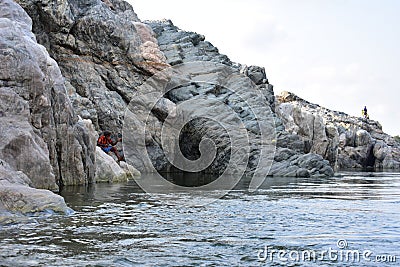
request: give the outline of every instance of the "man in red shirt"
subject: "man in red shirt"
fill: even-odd
[[[111,132],[107,131],[103,131],[105,132],[99,137],[97,141],[97,145],[106,153],[112,152],[117,156],[118,160],[119,161],[120,161],[124,160],[122,156],[119,153],[116,147],[114,146],[119,142],[123,140],[120,138],[117,139],[117,141],[113,142],[111,138]]]

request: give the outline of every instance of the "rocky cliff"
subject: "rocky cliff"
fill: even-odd
[[[153,30],[161,51],[165,55],[168,65],[188,67],[185,74],[189,76],[190,84],[174,84],[174,88],[163,93],[168,102],[172,102],[172,110],[186,101],[193,103],[187,108],[183,108],[183,113],[189,113],[192,108],[198,110],[207,109],[200,117],[210,116],[208,123],[200,119],[194,119],[181,131],[181,140],[187,140],[180,147],[183,154],[190,158],[197,158],[201,156],[198,149],[201,138],[210,137],[217,145],[217,152],[216,159],[205,172],[221,173],[228,164],[231,151],[223,129],[215,126],[212,121],[222,122],[232,113],[225,111],[215,111],[217,105],[225,105],[233,110],[243,124],[249,137],[249,144],[251,148],[248,152],[248,161],[247,172],[273,176],[329,176],[334,174],[328,164],[315,154],[304,155],[304,143],[300,138],[285,131],[281,121],[274,113],[275,100],[272,86],[268,81],[264,68],[255,66],[248,66],[231,62],[227,56],[220,54],[217,48],[205,40],[204,36],[191,32],[182,31],[169,20],[163,21],[151,21],[147,22]],[[190,62],[205,62],[205,67],[198,69],[189,66]],[[239,126],[233,117],[227,124]],[[160,134],[155,132],[153,140],[160,140]],[[263,142],[274,145],[272,150],[264,145]],[[229,66],[229,70],[217,68],[222,65]],[[237,75],[235,79],[231,80],[231,75]],[[235,139],[235,134],[230,134],[231,138]],[[204,104],[196,106],[201,100]],[[265,157],[262,153],[270,155]],[[163,163],[168,166],[168,162]]]
[[[56,63],[49,55],[45,48],[37,43],[35,37],[31,31],[32,21],[22,8],[12,1],[2,0],[0,12],[0,56],[2,64],[0,66],[0,137],[0,209],[30,211],[37,211],[52,206],[59,206],[58,210],[65,210],[65,203],[60,206],[63,201],[60,197],[48,191],[36,191],[29,187],[57,190],[62,181],[70,178],[91,180],[94,175],[93,154],[89,151],[94,147],[85,136],[85,129],[74,113],[67,96],[62,75]],[[33,196],[40,196],[34,203],[40,203],[35,208],[31,207]],[[48,203],[59,203],[54,205]]]
[[[97,131],[108,129],[115,132],[121,132],[124,113],[127,105],[135,92],[135,87],[139,86],[146,78],[165,65],[163,55],[159,50],[150,28],[146,25],[140,22],[131,6],[123,1],[107,1],[112,7],[99,0],[84,1],[66,0],[61,1],[41,0],[17,0],[33,20],[33,31],[37,37],[38,42],[46,47],[50,54],[57,62],[65,79],[65,85],[75,112],[84,119],[91,119]]]
[[[261,92],[255,102],[264,109],[263,119],[270,122],[267,128],[275,134],[277,148],[270,175],[332,175],[332,168],[317,155],[311,154],[304,157],[304,143],[299,137],[285,132],[283,126],[273,112],[274,95],[263,68],[253,66],[249,67],[232,63],[227,56],[223,55],[201,35],[180,30],[169,21],[141,23],[130,5],[122,1],[80,1],[66,0],[61,3],[43,0],[18,0],[20,4],[29,14],[33,20],[33,30],[39,42],[45,46],[53,58],[57,61],[66,80],[66,87],[75,112],[83,118],[91,120],[98,132],[107,129],[120,133],[123,127],[126,108],[140,91],[141,86],[150,77],[159,71],[178,64],[196,61],[222,64],[230,67],[233,73],[241,74],[254,83],[253,93]],[[261,136],[257,129],[257,123],[261,120],[245,105],[252,95],[246,95],[247,99],[239,99],[226,90],[219,90],[215,84],[206,86],[194,82],[187,86],[181,86],[159,96],[163,107],[141,115],[137,111],[133,111],[139,119],[130,130],[132,137],[124,136],[126,148],[133,148],[129,155],[130,163],[143,171],[150,171],[143,163],[143,153],[147,154],[155,171],[178,171],[169,160],[162,143],[161,132],[165,117],[172,110],[183,101],[202,98],[209,102],[204,107],[205,113],[212,112],[215,98],[228,102],[244,124],[252,142],[247,171],[252,173],[260,163],[260,152],[264,146],[260,144]],[[224,136],[224,131],[209,120],[194,120],[186,125],[180,136],[183,155],[193,159],[199,156],[199,143],[207,136],[218,141],[216,159],[204,172],[221,173],[226,169],[231,153],[229,142]],[[144,127],[148,132],[145,138],[146,151],[134,150],[139,145],[128,141],[135,138],[135,132]],[[224,77],[217,68],[209,67],[197,72],[205,75],[210,74],[215,76],[217,80]],[[151,122],[152,127],[145,127]],[[228,123],[238,124],[232,120]],[[243,84],[247,82],[242,77]],[[304,159],[297,161],[300,156]]]
[[[96,136],[102,131],[124,132],[124,146],[128,163],[142,171],[167,172],[197,171],[214,174],[243,172],[252,175],[315,177],[333,175],[333,166],[341,168],[371,167],[380,168],[399,168],[399,145],[389,136],[383,133],[379,123],[352,117],[311,104],[289,93],[279,96],[276,100],[264,68],[256,66],[248,66],[232,62],[200,34],[180,30],[169,20],[141,22],[131,6],[122,0],[89,0],[85,1],[69,0],[52,1],[48,0],[0,0],[0,55],[2,63],[0,77],[0,114],[2,139],[0,140],[1,182],[21,186],[57,190],[58,185],[83,184],[98,181],[123,181],[132,168],[128,165],[119,166],[109,157],[95,148]]]
[[[37,43],[36,37],[32,32],[32,20],[24,10],[16,2],[9,0],[0,0],[0,57],[2,63],[0,67],[0,119],[1,123],[0,134],[0,221],[6,221],[12,218],[2,211],[7,210],[21,213],[49,210],[67,212],[68,210],[62,198],[50,191],[37,189],[47,189],[57,192],[60,185],[94,183],[96,178],[96,164],[95,143],[97,136],[90,120],[82,120],[75,112],[68,95],[65,80],[56,61],[49,55],[45,47]],[[128,165],[126,171],[116,170],[126,178],[128,171]],[[116,172],[109,172],[111,176]],[[107,178],[112,181],[113,176]]]
[[[277,103],[276,112],[284,123],[286,130],[301,137],[307,144],[307,152],[317,153],[330,161],[331,165],[339,169],[346,169],[363,168],[379,170],[385,169],[387,170],[400,169],[400,144],[391,136],[382,132],[382,127],[377,121],[351,116],[342,112],[333,111],[307,101],[289,92],[283,92],[277,98]]]

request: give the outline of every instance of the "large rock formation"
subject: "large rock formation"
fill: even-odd
[[[246,174],[281,176],[332,176],[333,171],[329,164],[342,168],[370,167],[379,168],[399,168],[399,144],[391,137],[383,133],[379,123],[352,117],[311,104],[289,93],[280,96],[276,102],[272,86],[269,82],[264,68],[233,63],[200,34],[180,30],[169,20],[141,22],[130,5],[120,0],[90,0],[86,1],[68,0],[16,0],[24,9],[11,0],[0,0],[0,55],[2,64],[0,68],[0,120],[1,124],[0,165],[5,168],[0,174],[3,187],[1,208],[13,209],[5,200],[12,190],[19,193],[23,189],[30,194],[30,187],[57,190],[58,185],[83,184],[98,181],[126,180],[131,171],[138,174],[133,167],[125,164],[119,166],[107,155],[94,147],[98,133],[105,130],[121,133],[124,128],[124,144],[129,162],[142,171],[180,171],[189,165],[206,173],[220,174],[225,171],[236,173],[244,161]],[[44,205],[43,209],[59,201],[55,198]],[[39,191],[52,199],[55,195],[48,191]],[[240,159],[236,158],[241,150],[246,156]],[[207,165],[197,160],[205,156]],[[239,163],[230,166],[231,158]],[[153,78],[161,72],[168,75]],[[18,204],[19,210],[29,210]]]
[[[65,85],[75,113],[82,118],[91,120],[98,133],[107,130],[117,133],[122,131],[125,110],[136,91],[136,87],[140,85],[150,76],[157,71],[167,66],[164,55],[160,52],[154,35],[150,27],[140,22],[131,6],[123,1],[82,1],[66,0],[57,2],[42,0],[17,0],[33,19],[33,30],[39,43],[45,46],[53,58],[57,61],[65,80]],[[101,160],[106,156],[96,153],[104,165],[107,161]],[[104,177],[100,180],[109,180]],[[103,168],[111,167],[107,165]]]
[[[246,129],[251,148],[248,152],[248,160],[247,173],[261,173],[273,176],[331,176],[333,172],[328,163],[319,156],[314,154],[304,156],[304,142],[297,136],[285,132],[282,124],[273,112],[275,101],[272,85],[269,84],[264,68],[237,64],[230,61],[228,57],[219,53],[217,48],[205,40],[204,36],[191,32],[182,31],[169,20],[146,22],[152,27],[161,49],[170,65],[184,72],[176,74],[179,78],[175,78],[166,88],[173,88],[165,93],[152,111],[155,118],[151,119],[151,136],[146,136],[146,142],[150,155],[154,155],[152,161],[158,170],[170,170],[170,163],[163,156],[160,128],[165,118],[159,110],[165,110],[167,114],[183,103],[187,102],[191,103],[182,109],[183,113],[193,115],[191,110],[195,110],[196,115],[204,119],[193,119],[181,130],[179,143],[182,154],[187,158],[194,160],[200,157],[199,145],[204,138],[209,138],[217,144],[216,159],[205,171],[211,173],[219,173],[224,172],[232,152],[229,142],[240,136],[229,133],[230,141],[224,129],[217,124],[229,119],[228,124],[239,128],[239,123],[235,122],[235,116],[219,107],[225,105],[232,109]],[[275,153],[275,157],[265,159],[260,157],[260,151],[266,148],[265,144],[276,146],[276,150],[272,151],[268,147],[264,153]],[[206,62],[200,68],[190,62]],[[264,132],[269,134],[262,136],[259,128],[264,128]],[[135,165],[140,167],[142,163],[139,158]],[[136,113],[143,122],[145,114],[141,117]],[[221,68],[222,64],[230,68]],[[185,79],[191,82],[185,84]],[[269,170],[270,163],[273,167]],[[141,124],[136,121],[135,125]],[[210,119],[205,120],[208,115]]]
[[[29,15],[19,6],[10,0],[1,0],[0,38],[1,59],[0,88],[0,119],[3,126],[0,130],[4,137],[0,142],[0,159],[15,176],[24,178],[12,182],[27,186],[57,190],[58,185],[80,184],[125,179],[132,167],[127,165],[119,166],[100,150],[95,150],[96,133],[106,130],[121,132],[126,120],[125,113],[128,107],[147,107],[151,100],[157,100],[149,112],[145,113],[141,109],[129,110],[134,116],[124,137],[124,146],[128,148],[130,162],[142,171],[149,171],[143,159],[147,156],[155,171],[182,171],[167,154],[180,155],[193,161],[208,153],[213,159],[203,172],[219,174],[227,170],[230,159],[235,158],[240,148],[246,150],[245,167],[247,173],[280,176],[333,176],[333,170],[320,154],[332,162],[335,145],[324,145],[322,141],[336,135],[332,128],[320,133],[314,130],[312,142],[291,129],[276,116],[273,88],[269,83],[264,68],[233,63],[201,35],[180,30],[169,21],[141,22],[130,5],[120,0],[103,1],[99,0],[80,1],[74,0],[16,0]],[[396,161],[390,161],[390,156],[396,157],[394,149],[390,150],[382,143],[374,142],[377,136],[358,132],[353,144],[368,147],[383,166],[396,165]],[[172,67],[176,74],[172,79],[163,77],[158,80],[165,88],[144,87],[158,71],[167,71]],[[181,129],[170,120],[179,118],[180,113],[191,119]],[[135,142],[136,132],[146,129],[143,146],[145,151]],[[324,127],[324,122],[313,119],[313,128]],[[172,125],[163,137],[163,130],[165,124]],[[239,165],[235,165],[227,171],[235,172]],[[249,143],[244,147],[244,136],[248,137]],[[191,65],[191,62],[204,62],[199,65]],[[189,74],[183,70],[191,66]],[[96,158],[102,165],[96,167]],[[147,98],[137,97],[147,93]],[[211,143],[216,146],[213,151]]]
[[[94,146],[87,137],[87,132],[74,113],[66,92],[63,78],[57,64],[49,55],[45,48],[37,43],[34,35],[31,31],[32,25],[32,20],[20,6],[11,0],[1,0],[0,19],[0,81],[0,136],[0,163],[2,170],[0,174],[1,189],[0,210],[4,209],[23,212],[51,209],[58,211],[66,211],[66,206],[62,199],[50,191],[42,190],[37,191],[31,187],[58,191],[58,185],[68,183],[83,183],[93,181],[95,168],[94,163]]]
[[[287,131],[300,136],[307,144],[307,151],[319,154],[330,161],[331,165],[339,169],[365,168],[378,169],[400,169],[400,144],[391,136],[382,132],[382,127],[379,122],[358,117],[350,116],[342,112],[333,111],[322,107],[316,104],[312,104],[289,92],[283,92],[277,98],[277,102],[276,112],[283,122]]]
[[[35,36],[31,33],[32,21],[22,8],[12,1],[2,0],[0,13],[2,29],[0,33],[1,50],[0,83],[1,104],[0,111],[2,123],[2,136],[0,157],[7,162],[16,170],[24,171],[32,181],[33,185],[38,188],[56,189],[58,184],[68,184],[90,182],[94,177],[94,147],[87,137],[87,131],[80,123],[71,106],[66,91],[63,78],[56,62],[50,57],[45,48],[37,43]]]
[[[66,80],[66,86],[76,114],[93,122],[97,131],[106,129],[116,132],[121,132],[124,113],[127,105],[135,92],[135,87],[143,83],[146,78],[165,65],[163,55],[159,50],[150,28],[146,25],[141,23],[130,5],[123,1],[107,1],[109,5],[100,0],[83,1],[67,0],[60,1],[42,0],[18,0],[22,7],[26,10],[33,20],[33,31],[37,37],[38,42],[45,46],[51,55],[58,63],[62,73]],[[113,8],[109,8],[111,3]]]
[[[201,107],[205,113],[215,111],[223,105],[229,106],[236,113],[229,122],[235,125],[233,117],[237,115],[245,127],[247,133],[252,141],[249,150],[247,171],[252,173],[259,167],[266,169],[268,164],[261,160],[260,154],[266,143],[261,137],[258,123],[262,120],[267,120],[266,127],[271,134],[270,139],[277,148],[270,175],[325,176],[334,174],[327,162],[314,153],[304,157],[304,143],[298,136],[287,133],[274,112],[274,95],[263,68],[232,63],[227,56],[223,55],[201,35],[180,30],[169,21],[141,23],[130,5],[121,0],[102,1],[98,0],[86,1],[65,0],[56,2],[45,0],[18,0],[33,20],[33,30],[37,37],[39,43],[43,44],[59,65],[75,112],[83,118],[91,120],[97,131],[108,130],[120,132],[123,126],[125,111],[132,99],[136,99],[135,94],[142,93],[141,86],[146,80],[158,71],[183,63],[198,61],[229,66],[235,75],[243,74],[237,84],[231,84],[234,89],[240,89],[240,83],[252,88],[243,99],[218,86],[193,83],[187,86],[178,86],[164,95],[160,95],[159,101],[151,113],[140,116],[139,111],[133,111],[138,119],[130,130],[134,139],[135,131],[146,127],[146,153],[157,171],[178,171],[167,157],[161,138],[161,130],[165,119],[176,106],[185,101],[200,99],[208,102]],[[193,160],[199,157],[199,147],[203,139],[217,140],[216,159],[205,171],[211,173],[220,173],[225,170],[232,152],[225,131],[214,122],[200,119],[192,121],[185,126],[180,136],[182,154],[189,159]],[[227,80],[219,67],[212,67],[208,64],[206,68],[193,73],[192,78],[204,75],[211,75],[217,80]],[[134,166],[143,171],[149,171],[143,164],[143,151],[133,151],[129,158]],[[262,114],[259,118],[248,106],[250,99]],[[129,142],[131,138],[124,137],[125,146],[134,147],[138,144]],[[220,118],[230,119],[222,113]],[[224,100],[218,104],[214,101]],[[164,93],[161,88],[158,93]]]

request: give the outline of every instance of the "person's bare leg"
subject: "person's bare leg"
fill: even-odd
[[[120,161],[123,159],[120,155],[118,151],[115,147],[112,147],[111,152],[112,150],[117,157],[119,162]]]

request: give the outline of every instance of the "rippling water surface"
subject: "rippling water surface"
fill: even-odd
[[[90,187],[66,187],[62,194],[75,213],[67,216],[42,214],[25,223],[0,227],[0,266],[7,266],[400,266],[400,175],[389,173],[343,173],[343,177],[314,179],[292,178],[267,178],[260,189],[252,193],[247,191],[248,181],[243,181],[223,198],[201,207],[187,207],[186,203],[194,198],[200,202],[210,199],[217,192],[209,191],[198,194],[181,193],[147,195],[133,182],[125,184],[100,184]],[[360,259],[353,255],[343,256],[351,250],[361,254]],[[306,252],[314,252],[308,259]],[[283,254],[279,258],[278,251]]]

